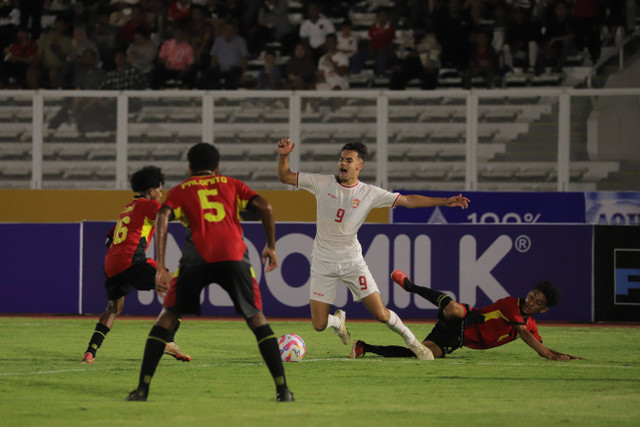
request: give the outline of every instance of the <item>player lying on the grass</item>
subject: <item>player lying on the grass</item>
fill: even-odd
[[[423,343],[433,354],[435,358],[441,358],[462,346],[474,349],[486,349],[496,347],[515,340],[518,336],[542,357],[552,360],[567,360],[580,358],[552,350],[544,345],[538,331],[536,323],[532,316],[538,313],[544,313],[560,302],[561,294],[557,286],[551,281],[541,281],[527,294],[526,298],[505,297],[485,307],[477,309],[455,301],[445,293],[416,285],[402,271],[396,270],[392,273],[392,280],[407,291],[418,294],[438,307],[438,321]],[[413,353],[404,347],[396,346],[381,346],[368,344],[357,339],[353,345],[350,357],[356,359],[368,353],[372,353],[386,357],[414,357]]]
[[[296,145],[290,138],[283,138],[278,143],[279,156],[278,167],[278,177],[281,182],[304,189],[314,194],[317,200],[317,222],[312,254],[310,297],[310,306],[313,328],[319,332],[333,328],[346,346],[350,343],[350,335],[345,324],[345,312],[339,309],[332,315],[328,313],[335,299],[338,282],[343,281],[349,288],[355,301],[361,301],[374,318],[402,337],[409,349],[421,360],[434,359],[429,351],[403,323],[399,316],[384,305],[377,285],[362,255],[362,249],[357,237],[357,233],[370,211],[375,208],[400,206],[412,208],[442,206],[468,208],[469,199],[461,195],[444,198],[437,198],[418,195],[401,195],[359,181],[359,174],[365,164],[368,153],[367,145],[360,142],[347,143],[340,149],[337,174],[315,174],[300,172],[294,173],[290,170],[288,157]]]
[[[164,178],[162,171],[158,167],[147,166],[133,174],[130,181],[132,189],[136,194],[133,201],[126,205],[119,216],[117,224],[108,234],[106,245],[108,249],[105,258],[104,271],[108,305],[99,319],[82,360],[83,363],[93,363],[97,352],[124,306],[125,295],[129,293],[132,287],[139,290],[151,290],[155,288],[156,265],[154,260],[146,257],[145,252],[154,233],[156,215],[161,205],[159,201],[162,197]],[[178,360],[190,361],[191,357],[180,349],[174,341],[174,335],[179,326],[178,322],[166,346],[164,351]]]
[[[163,308],[147,338],[137,389],[131,392],[125,399],[131,401],[146,401],[151,380],[162,356],[164,347],[181,315],[189,313],[200,314],[200,295],[203,288],[213,283],[218,284],[229,294],[236,312],[243,317],[255,336],[259,350],[273,378],[276,388],[276,400],[281,403],[294,401],[293,395],[288,388],[277,339],[262,311],[262,299],[249,258],[238,214],[241,207],[260,213],[266,244],[262,252],[262,263],[268,263],[264,272],[270,272],[278,266],[275,244],[275,224],[270,203],[239,180],[219,174],[220,153],[212,144],[200,143],[192,146],[188,153],[190,177],[169,191],[166,199],[157,216],[156,254],[158,269],[156,277],[156,291],[164,297]],[[181,220],[188,229],[176,281],[172,282],[170,273],[164,269],[166,252],[168,221],[172,219]]]

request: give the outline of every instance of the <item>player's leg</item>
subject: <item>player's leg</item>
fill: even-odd
[[[155,324],[152,328],[147,338],[145,346],[142,365],[139,377],[138,387],[127,396],[126,400],[133,401],[146,401],[149,391],[150,383],[161,358],[164,353],[168,340],[171,335],[171,331],[180,317],[176,314],[163,308]]]
[[[393,281],[409,292],[416,293],[429,301],[440,309],[443,317],[447,319],[463,318],[467,311],[463,305],[455,301],[446,293],[417,285],[412,281],[408,277],[405,273],[399,270],[392,271],[391,277]]]
[[[230,262],[213,263],[213,282],[219,283],[232,299],[236,312],[243,317],[254,334],[258,344],[259,350],[273,378],[276,388],[276,401],[281,402],[290,402],[295,400],[287,385],[284,368],[280,354],[278,340],[262,311],[262,298],[252,268],[248,262]]]
[[[95,329],[90,339],[89,343],[82,360],[83,363],[93,363],[97,352],[113,325],[115,319],[121,312],[124,305],[124,297],[120,297],[116,299],[108,301],[108,305],[96,324]]]
[[[350,334],[346,326],[346,312],[340,309],[336,310],[332,316],[330,313],[331,306],[335,300],[336,288],[338,280],[335,275],[330,274],[335,266],[334,264],[317,261],[312,263],[311,271],[310,290],[310,308],[313,328],[317,331],[323,331],[332,328],[339,337],[344,345],[350,344]]]
[[[247,324],[254,334],[256,338],[260,352],[274,380],[276,387],[276,400],[279,402],[291,402],[295,400],[293,394],[288,388],[283,363],[280,354],[277,338],[267,321],[262,311],[260,311],[251,317],[246,319]]]
[[[406,326],[395,312],[387,308],[382,301],[379,292],[375,292],[366,297],[362,300],[365,306],[375,319],[383,323],[391,330],[402,337],[409,350],[415,354],[421,360],[430,360],[434,357],[429,350],[421,343],[417,339],[410,329]]]

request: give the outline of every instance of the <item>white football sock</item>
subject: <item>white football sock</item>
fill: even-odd
[[[401,335],[407,345],[414,341],[416,339],[414,334],[404,325],[402,321],[397,314],[393,310],[389,310],[390,314],[390,318],[388,322],[386,322],[387,327],[396,333]]]
[[[341,321],[338,317],[331,314],[329,314],[328,317],[328,321],[327,326],[325,330],[329,329],[331,327],[337,330],[339,329],[341,325]]]

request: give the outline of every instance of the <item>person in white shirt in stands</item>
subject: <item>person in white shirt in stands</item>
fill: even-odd
[[[322,56],[318,63],[318,77],[316,87],[319,90],[345,90],[349,89],[349,58],[343,53],[338,51],[336,37],[333,33],[326,37],[325,45],[327,53]]]
[[[339,34],[337,32],[337,50],[349,57],[350,71],[353,75],[360,71],[356,71],[354,63],[358,49],[359,40],[352,32],[352,24],[348,21],[344,21],[341,25]]]
[[[326,37],[329,34],[335,33],[335,28],[333,24],[330,20],[320,13],[320,9],[317,3],[309,3],[308,8],[307,17],[300,26],[299,33],[300,39],[307,42],[313,58],[316,63],[320,57],[324,52],[324,45]]]
[[[345,346],[350,343],[350,335],[345,323],[345,312],[339,309],[331,316],[330,309],[335,300],[337,283],[342,280],[349,288],[355,301],[362,301],[374,318],[402,337],[409,349],[421,360],[430,360],[434,358],[432,352],[416,339],[415,335],[405,326],[397,314],[384,305],[376,283],[364,259],[361,246],[357,238],[357,232],[371,210],[375,208],[403,206],[409,208],[444,206],[467,208],[469,200],[461,195],[444,198],[435,198],[418,195],[402,195],[360,182],[358,177],[365,163],[368,152],[366,145],[360,142],[352,142],[343,146],[340,152],[337,175],[326,174],[294,173],[290,170],[288,158],[295,146],[288,137],[278,141],[279,156],[278,167],[278,177],[281,182],[304,189],[314,194],[317,200],[317,229],[312,252],[310,287],[310,306],[313,328],[318,331],[324,331],[330,327],[334,329]]]

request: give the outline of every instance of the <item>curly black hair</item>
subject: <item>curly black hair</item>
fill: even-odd
[[[187,158],[192,171],[194,173],[206,170],[214,171],[218,166],[220,159],[220,154],[216,147],[211,144],[202,142],[195,145],[188,150]]]
[[[149,189],[157,188],[164,184],[165,177],[160,168],[153,166],[146,166],[139,170],[132,175],[130,181],[132,190],[137,193],[143,193]]]
[[[547,300],[547,307],[555,306],[560,303],[561,297],[561,292],[557,285],[553,282],[549,280],[544,280],[546,281],[541,281],[536,284],[535,289],[543,293]]]
[[[355,142],[350,142],[346,144],[342,147],[341,152],[347,150],[351,151],[355,151],[357,152],[359,157],[364,161],[366,161],[366,157],[368,156],[368,150],[367,145],[363,143],[358,141],[353,141]]]

